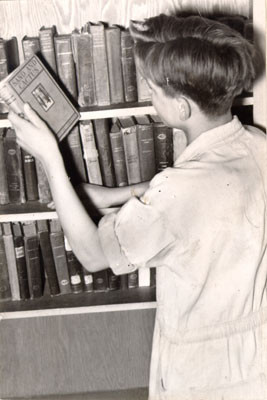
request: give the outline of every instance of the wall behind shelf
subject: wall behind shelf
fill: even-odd
[[[252,0],[236,0],[234,1],[224,0],[117,0],[9,0],[0,0],[0,7],[1,22],[0,29],[0,37],[7,39],[14,35],[17,36],[19,42],[21,59],[23,59],[21,45],[21,40],[24,35],[33,36],[37,35],[39,28],[43,25],[47,26],[56,25],[58,33],[69,33],[75,28],[80,28],[85,22],[90,21],[94,22],[101,21],[128,26],[129,19],[141,19],[156,15],[162,12],[167,13],[173,13],[189,9],[199,13],[218,11],[228,12],[234,14],[241,14],[248,17],[252,17]]]

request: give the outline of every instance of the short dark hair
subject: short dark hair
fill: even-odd
[[[166,94],[173,97],[179,94],[184,95],[195,101],[203,112],[210,116],[222,115],[230,109],[234,98],[244,90],[250,89],[256,74],[255,61],[255,47],[239,33],[225,24],[205,17],[197,16],[177,17],[162,14],[143,21],[131,21],[130,30],[135,43],[134,48],[137,66],[144,77],[149,79],[157,85],[163,88]]]

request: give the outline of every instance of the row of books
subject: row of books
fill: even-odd
[[[142,116],[109,119],[81,120],[60,144],[68,173],[74,186],[84,182],[111,187],[125,186],[150,180],[155,174],[172,165],[174,160],[182,151],[186,145],[185,134],[177,129],[172,129],[164,125],[157,116]],[[49,203],[52,199],[47,178],[41,163],[17,145],[15,131],[11,128],[1,128],[0,133],[0,204],[21,204],[27,201],[34,201],[38,200],[43,203]]]
[[[136,68],[133,51],[133,42],[129,30],[117,25],[111,25],[101,22],[96,23],[88,22],[83,26],[67,34],[58,34],[56,26],[46,27],[41,27],[34,37],[25,36],[22,40],[22,45],[24,60],[29,59],[33,54],[37,54],[74,103],[81,107],[102,106],[120,103],[151,101],[151,96],[146,82]],[[0,81],[20,64],[17,39],[13,37],[9,39],[0,38]],[[222,22],[231,26],[250,40],[253,40],[252,21],[239,16],[219,17]],[[0,112],[7,112],[6,106],[0,103]]]
[[[56,26],[48,27],[41,27],[37,36],[31,37],[25,36],[22,40],[22,45],[24,60],[28,59],[34,54],[38,55],[50,72],[73,102],[81,107],[96,106],[103,106],[120,103],[143,101],[150,101],[151,97],[145,80],[141,77],[136,69],[133,51],[133,42],[129,30],[115,25],[109,26],[101,22],[93,24],[89,22],[80,29],[75,29],[71,34],[57,34]],[[22,62],[19,58],[17,37],[7,40],[0,38],[0,81]],[[6,107],[3,103],[0,108],[0,112],[7,112]]]
[[[43,220],[20,222],[8,222],[0,224],[0,300],[23,300],[39,298],[45,295],[50,296],[73,293],[129,289],[144,286],[155,286],[155,269],[144,269],[120,276],[116,276],[109,268],[92,274],[81,265],[75,256],[63,232],[59,220],[54,220]]]

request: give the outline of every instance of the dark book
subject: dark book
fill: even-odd
[[[20,293],[18,273],[16,265],[15,249],[14,244],[12,231],[10,222],[5,222],[7,223],[2,223],[3,235],[4,245],[7,262],[8,268],[9,280],[12,300],[20,300]]]
[[[135,270],[135,271],[128,273],[128,289],[137,288],[139,286],[138,275],[138,270]]]
[[[111,104],[122,103],[124,102],[124,92],[122,71],[121,60],[121,29],[117,26],[110,26],[105,28],[105,34],[107,54],[108,68],[109,80],[110,94],[110,98]]]
[[[162,122],[160,120],[157,116],[152,116],[153,125],[153,129],[155,149],[156,168],[156,172],[159,172],[173,165],[173,135],[172,128],[168,127]]]
[[[95,82],[93,59],[93,40],[92,35],[90,32],[90,24],[86,24],[80,31],[78,30],[73,31],[71,36],[72,44],[73,58],[75,63],[76,71],[77,84],[78,96],[78,102],[79,106],[83,107],[97,105]]]
[[[96,272],[93,273],[93,290],[96,292],[103,292],[108,290],[108,274],[107,269],[106,269]]]
[[[137,68],[136,70],[136,78],[137,86],[138,102],[145,102],[150,101],[151,103],[151,92],[146,80],[141,74],[139,70]]]
[[[134,61],[133,46],[134,43],[129,31],[130,30],[121,30],[121,58],[123,78],[124,90],[124,96],[126,102],[134,102],[138,100],[137,87],[136,74],[135,59]]]
[[[78,98],[75,67],[72,50],[71,39],[71,34],[67,34],[63,35],[58,35],[54,36],[55,51],[57,66],[58,75],[60,83],[61,83],[63,88],[67,95],[71,97],[72,101],[76,102]]]
[[[39,246],[39,239],[37,233],[36,221],[26,221],[22,223],[22,227],[24,236],[24,240],[26,263],[27,267],[28,281],[31,299],[42,297],[43,293],[44,285],[44,273],[41,262],[41,256]]]
[[[92,184],[102,185],[103,184],[99,160],[99,154],[96,145],[93,124],[91,120],[85,120],[79,122],[79,126],[81,139],[82,144],[83,158],[85,162],[88,179],[88,181]]]
[[[150,268],[150,285],[151,287],[155,287],[156,285],[156,269],[157,268],[154,267]]]
[[[17,39],[16,37],[13,37],[5,41],[3,38],[0,38],[0,81],[7,77],[14,69],[18,67],[19,63],[19,55]],[[0,113],[8,113],[8,107],[2,99],[0,99]]]
[[[111,148],[110,144],[109,131],[110,130],[109,125],[108,119],[97,119],[93,121],[97,147],[99,156],[99,159],[102,177],[103,182],[104,186],[115,187],[116,185],[114,169],[112,159]]]
[[[154,143],[153,126],[147,116],[143,115],[144,116],[136,116],[135,119],[137,126],[136,128],[137,132],[137,138],[139,155],[140,165],[141,181],[148,181],[152,179],[156,172],[155,154]]]
[[[9,279],[8,266],[4,242],[2,228],[0,224],[0,301],[2,300],[6,300],[11,299],[11,291]]]
[[[113,162],[116,181],[116,185],[119,187],[126,186],[128,185],[127,171],[123,141],[122,132],[118,121],[115,121],[112,125],[110,131],[110,138],[111,150]]]
[[[26,199],[25,192],[25,187],[23,173],[22,160],[21,149],[16,141],[16,137],[15,130],[11,128],[8,128],[4,137],[4,148],[5,162],[7,178],[9,198],[10,203],[25,203]]]
[[[4,144],[4,136],[5,130],[2,128],[0,128],[0,205],[8,204],[9,202],[8,182],[7,181],[7,172],[5,163]]]
[[[74,186],[82,182],[87,182],[86,172],[86,168],[84,162],[81,141],[79,129],[79,125],[76,125],[69,133],[65,139],[61,143],[61,149],[63,153],[66,169],[69,176]]]
[[[97,102],[99,106],[110,105],[110,95],[109,82],[108,67],[106,47],[105,32],[104,23],[100,22],[95,24],[90,24],[90,31],[92,35],[93,39],[93,57],[94,69],[95,83]]]
[[[29,201],[37,200],[39,199],[38,188],[37,174],[36,170],[35,161],[34,157],[29,153],[22,149],[22,156],[23,172],[25,184],[26,199]]]
[[[37,54],[39,57],[41,54],[40,45],[40,41],[38,36],[34,37],[24,36],[22,39],[22,46],[24,58],[24,60],[26,60],[33,56],[31,55]]]
[[[57,275],[59,285],[61,294],[71,293],[72,291],[70,281],[64,242],[64,236],[59,220],[50,220],[50,238],[52,249],[55,264]]]
[[[35,54],[31,58],[25,61],[9,75],[5,79],[0,82],[0,95],[12,111],[23,116],[23,108],[25,102],[29,103],[32,107],[48,125],[57,136],[58,140],[62,140],[79,120],[79,114],[73,105],[53,78],[39,58]]]
[[[133,118],[129,117],[119,119],[121,127],[122,134],[124,147],[126,164],[128,180],[129,185],[142,182],[141,181],[140,162],[138,149],[137,134],[137,128]]]
[[[121,275],[120,276],[120,288],[121,290],[125,290],[128,289],[128,274],[123,274]]]
[[[111,268],[108,268],[107,272],[108,274],[108,289],[111,290],[119,290],[121,286],[120,276],[115,274],[114,273]]]
[[[25,250],[24,239],[20,223],[15,221],[12,225],[13,237],[15,253],[16,263],[18,278],[19,285],[20,297],[23,300],[29,299],[30,297],[27,268],[26,261]]]
[[[73,293],[79,293],[83,291],[83,286],[82,277],[83,275],[82,266],[73,252],[66,237],[64,237],[64,242],[66,254],[68,268],[69,272],[71,288]]]
[[[49,185],[48,179],[43,166],[41,162],[37,159],[35,161],[36,166],[37,180],[39,199],[40,203],[48,203],[52,201],[52,196],[51,191]]]
[[[54,41],[54,37],[56,34],[56,28],[55,26],[47,27],[42,26],[39,31],[39,36],[41,55],[42,53],[42,59],[51,74],[52,73],[55,77],[57,74],[57,68],[55,52]]]
[[[40,246],[42,263],[44,268],[45,273],[49,288],[50,295],[52,296],[60,294],[60,290],[57,275],[56,268],[53,255],[50,239],[50,235],[49,231],[48,222],[47,220],[37,220],[37,227]]]

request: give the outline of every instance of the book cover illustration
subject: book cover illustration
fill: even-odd
[[[5,101],[9,108],[18,114],[23,115],[23,106],[25,102],[29,103],[32,107],[48,125],[56,135],[60,141],[64,138],[79,119],[79,114],[78,112],[60,87],[53,78],[39,58],[35,54],[32,57],[25,61],[3,80],[0,83],[0,97]]]

